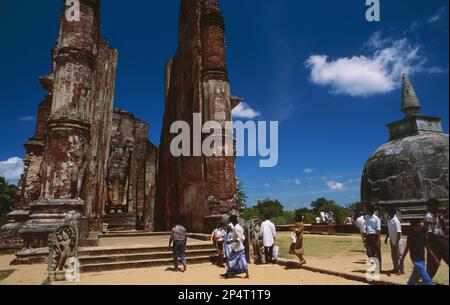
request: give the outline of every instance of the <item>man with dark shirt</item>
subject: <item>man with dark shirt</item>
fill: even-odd
[[[427,242],[426,234],[422,231],[422,225],[421,221],[417,220],[413,220],[411,223],[411,231],[408,236],[407,240],[407,244],[403,255],[400,263],[403,269],[405,258],[410,250],[410,256],[414,266],[413,272],[408,282],[408,285],[414,285],[418,284],[420,279],[422,279],[425,285],[433,285],[432,279],[428,273],[426,269],[425,262],[425,247],[428,251],[429,255],[434,259],[436,259],[433,253],[429,248]]]
[[[427,270],[432,279],[436,275],[442,259],[448,266],[449,262],[449,241],[448,230],[446,230],[446,226],[445,219],[444,215],[440,212],[441,204],[437,199],[432,199],[428,201],[428,209],[429,211],[425,218],[424,225],[425,223],[425,229],[429,243],[430,248],[437,258],[437,260],[432,259],[431,257],[428,257],[427,262]]]

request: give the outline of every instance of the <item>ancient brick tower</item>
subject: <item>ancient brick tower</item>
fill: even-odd
[[[31,214],[36,221],[30,221],[22,228],[21,233],[27,245],[33,247],[44,247],[46,242],[46,235],[58,225],[66,212],[73,210],[81,212],[86,209],[88,214],[92,206],[86,205],[86,196],[82,196],[86,189],[84,182],[92,179],[93,167],[88,164],[88,159],[96,143],[91,143],[91,127],[91,121],[95,105],[94,100],[97,88],[94,83],[94,77],[97,65],[96,61],[99,49],[99,19],[100,5],[99,1],[80,1],[80,21],[68,21],[64,10],[61,16],[61,28],[56,47],[53,53],[53,74],[47,78],[51,88],[52,103],[46,124],[45,141],[43,152],[43,160],[40,171],[41,192],[39,200],[30,204]],[[115,50],[103,50],[110,53],[115,58]],[[115,68],[112,64],[110,70],[105,72],[115,73]],[[38,236],[37,232],[41,232],[43,236]]]
[[[159,229],[169,229],[173,222],[174,217],[183,216],[190,231],[208,231],[222,215],[240,209],[236,196],[235,157],[215,155],[211,157],[197,156],[173,158],[170,151],[170,143],[174,136],[170,134],[171,123],[180,120],[188,122],[192,129],[194,124],[193,113],[202,113],[202,123],[213,120],[219,122],[224,130],[226,121],[231,121],[231,112],[233,107],[240,103],[240,99],[232,98],[230,94],[230,84],[226,64],[225,31],[224,20],[218,3],[214,0],[182,0],[179,21],[179,47],[174,58],[166,64],[166,92],[165,111],[160,150],[160,158],[157,189],[156,221]],[[224,145],[223,150],[234,149]]]
[[[47,235],[61,224],[68,211],[78,211],[81,215],[81,239],[86,239],[89,232],[99,231],[99,227],[105,223],[121,229],[153,229],[153,213],[157,156],[157,149],[148,139],[148,125],[131,114],[113,108],[118,51],[108,46],[108,41],[100,37],[100,0],[80,0],[80,20],[73,21],[65,16],[69,6],[65,6],[61,13],[61,25],[57,44],[52,54],[52,74],[39,80],[48,94],[39,107],[35,136],[26,143],[25,171],[19,184],[17,208],[11,215],[14,221],[2,228],[0,239],[0,247],[7,247],[10,240],[17,246],[19,234],[25,248],[47,247]]]

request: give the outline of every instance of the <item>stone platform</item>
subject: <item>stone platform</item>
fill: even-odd
[[[128,269],[156,267],[157,266],[173,266],[172,249],[168,247],[169,239],[169,232],[158,232],[154,233],[134,231],[123,231],[100,235],[98,239],[98,246],[94,247],[80,247],[79,252],[80,268],[81,272],[87,272]],[[216,250],[210,241],[207,235],[195,234],[188,238],[186,253],[189,265],[208,262],[214,262],[216,258]],[[30,250],[24,250],[18,253],[16,259],[11,263],[12,265],[35,264],[42,264],[47,262],[48,250],[45,248]]]
[[[102,235],[99,239],[99,247],[81,248],[79,257],[81,268],[81,272],[91,272],[128,269],[145,268],[160,266],[173,266],[172,249],[168,247],[169,239],[169,234],[165,232],[154,233],[132,232],[116,232],[106,235]],[[216,250],[213,246],[212,243],[192,238],[188,238],[186,253],[189,264],[193,264],[209,262],[214,262],[216,255]]]

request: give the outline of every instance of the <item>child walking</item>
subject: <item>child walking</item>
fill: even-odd
[[[409,251],[410,252],[410,256],[413,263],[414,267],[412,274],[408,282],[408,285],[417,285],[422,278],[424,285],[434,285],[431,278],[427,271],[425,261],[425,248],[428,252],[436,260],[434,253],[429,249],[427,242],[426,235],[423,231],[422,222],[419,220],[412,220],[411,223],[411,231],[408,236],[407,240],[407,244],[403,255],[400,263],[402,270],[404,265],[404,261]]]

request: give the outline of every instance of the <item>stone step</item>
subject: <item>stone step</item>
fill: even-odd
[[[168,247],[125,247],[121,248],[113,247],[111,248],[81,248],[79,252],[80,257],[92,256],[113,255],[128,254],[126,255],[137,254],[146,254],[163,252],[167,252],[171,253],[172,249]],[[212,244],[198,244],[196,245],[189,245],[186,247],[186,251],[201,250],[216,250]]]
[[[172,258],[168,258],[164,259],[158,259],[137,261],[115,262],[110,263],[88,264],[79,266],[82,273],[95,272],[108,271],[128,269],[148,268],[166,266],[172,266],[173,262]],[[188,265],[207,263],[211,262],[212,263],[215,261],[216,257],[212,256],[204,255],[206,256],[192,257],[187,257]]]
[[[150,232],[130,231],[111,231],[113,232],[104,233],[99,236],[99,237],[103,239],[106,238],[110,238],[129,237],[142,237],[163,236],[169,236],[170,232]]]
[[[399,209],[401,214],[401,217],[403,221],[408,221],[414,219],[423,219],[427,213],[428,209],[427,206],[416,206],[412,207],[404,207]]]
[[[172,259],[172,252],[156,252],[154,253],[125,254],[106,255],[96,256],[80,256],[79,259],[81,265],[86,265],[106,263],[121,262],[146,261],[162,259]],[[186,256],[190,258],[205,256],[214,256],[218,252],[214,249],[209,250],[196,250],[186,251]]]

